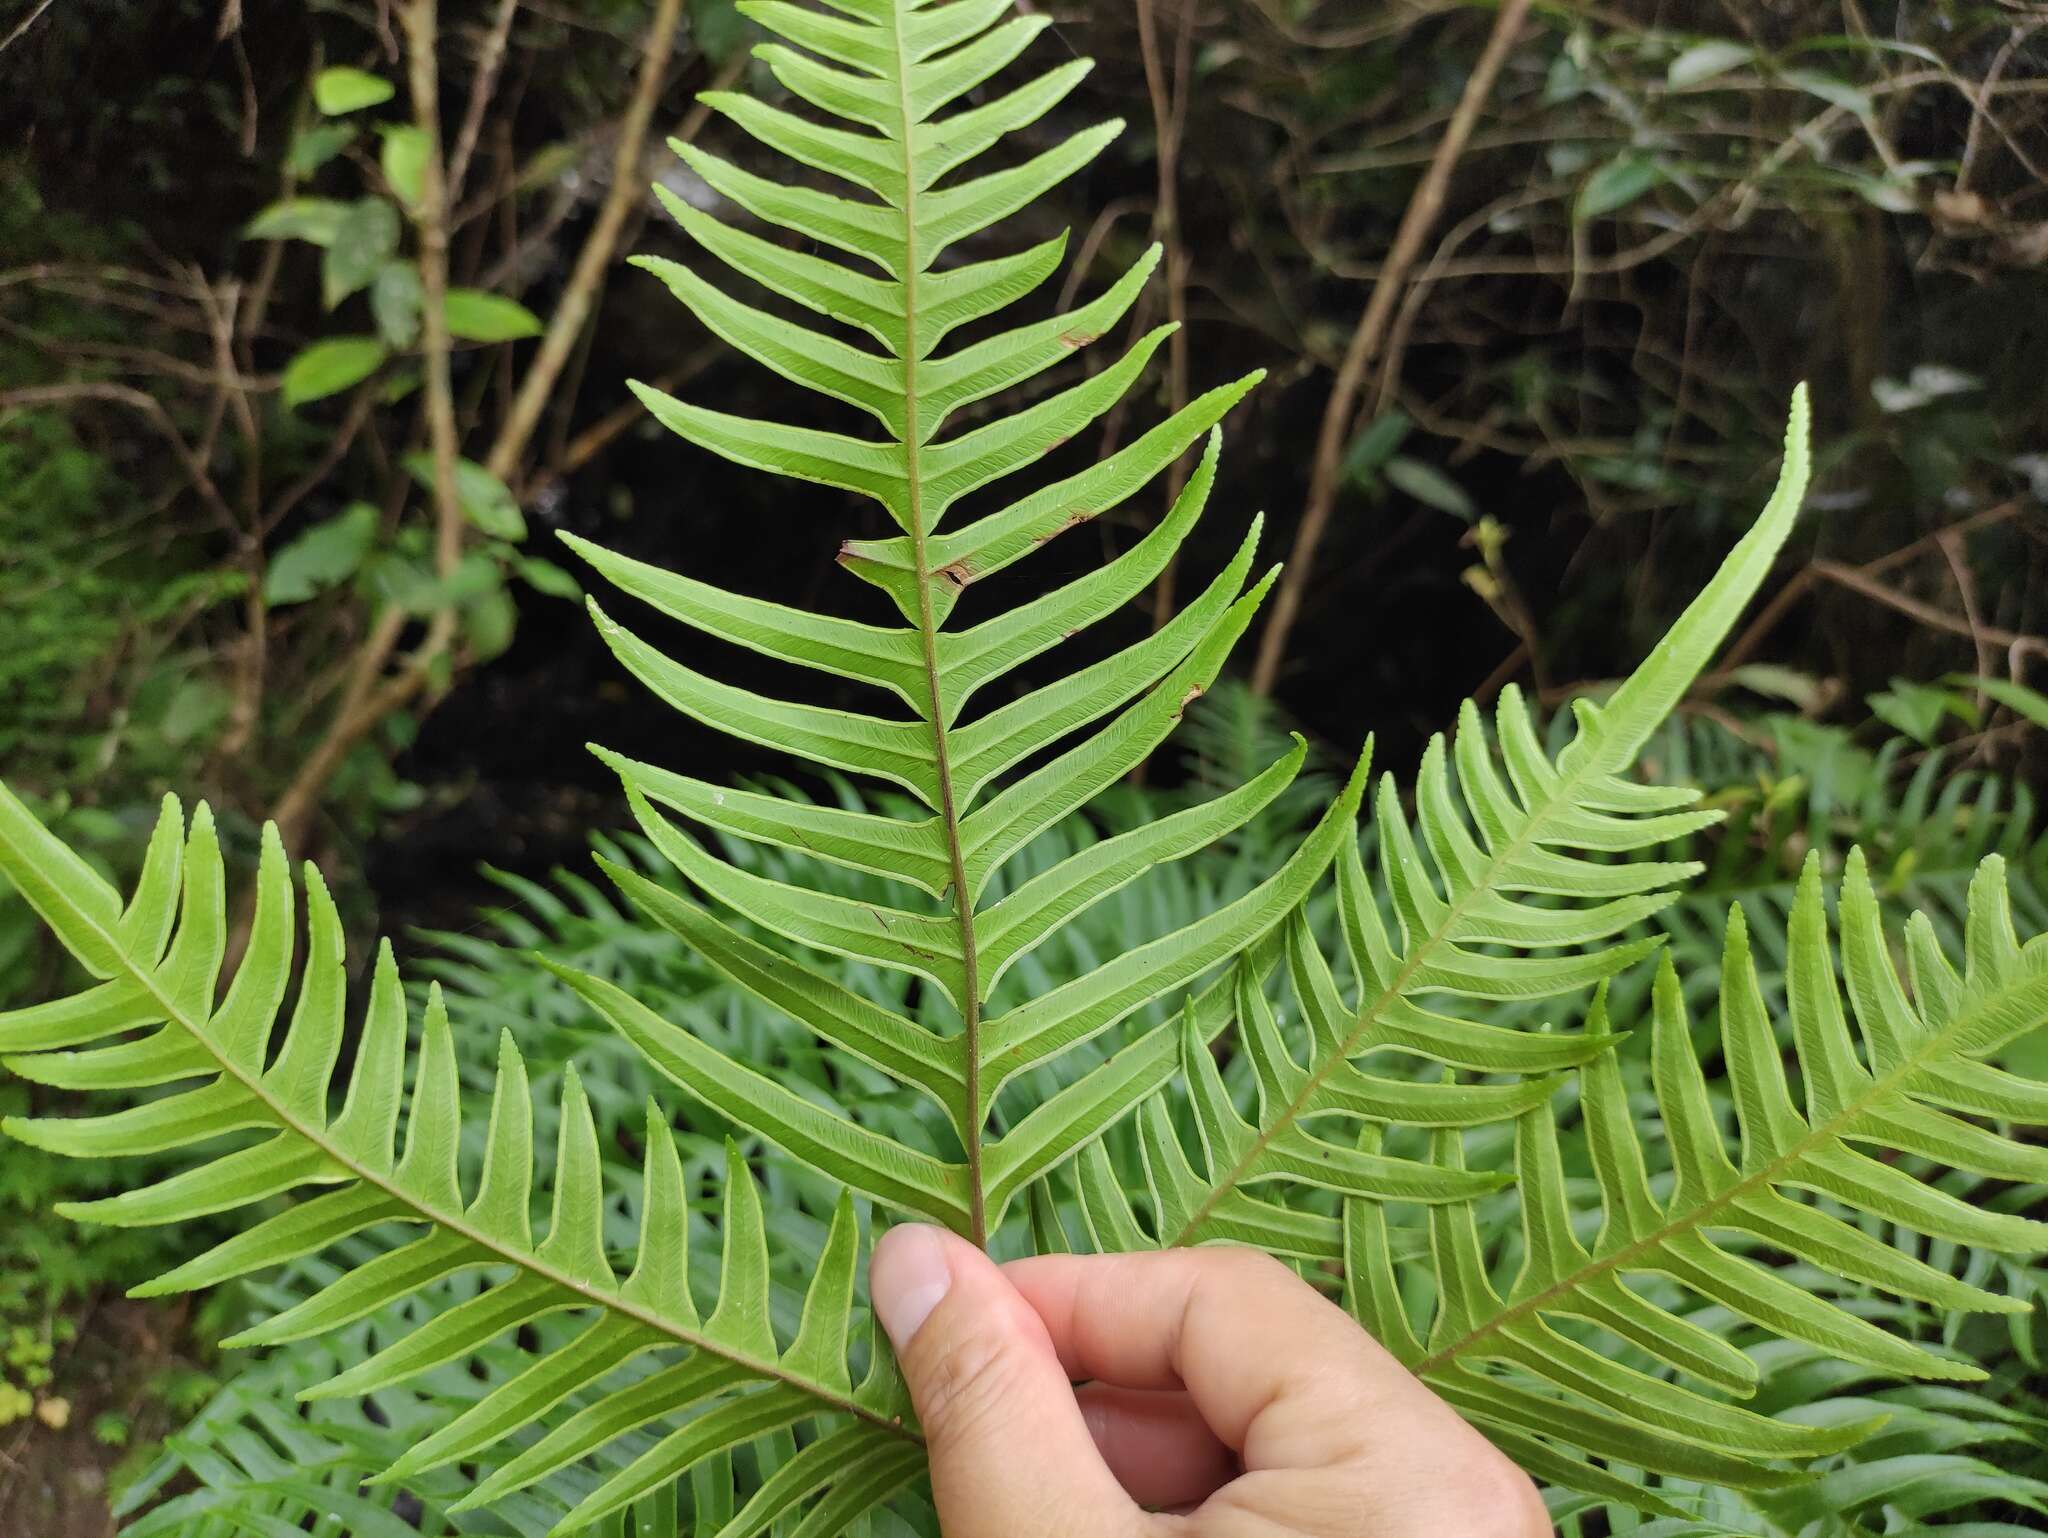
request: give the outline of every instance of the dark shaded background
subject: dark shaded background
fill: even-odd
[[[1280,705],[1322,739],[1348,746],[1377,731],[1384,763],[1403,765],[1466,695],[1514,676],[1551,696],[1629,667],[1745,524],[1767,490],[1790,385],[1812,380],[1823,452],[1822,488],[1794,555],[1862,563],[2015,497],[2023,509],[1887,580],[1955,619],[2031,634],[2040,597],[2040,523],[2023,455],[2042,443],[2043,235],[2037,104],[2044,44],[2010,7],[1782,4],[1554,7],[1531,20],[1455,173],[1397,361],[1369,376],[1360,431],[1380,404],[1415,420],[1401,452],[1448,477],[1504,535],[1490,605],[1469,579],[1483,561],[1471,521],[1366,475],[1341,495],[1277,689]],[[1160,0],[1161,69],[1183,91],[1177,243],[1189,262],[1187,384],[1194,392],[1258,367],[1271,377],[1231,421],[1218,494],[1184,558],[1183,595],[1226,560],[1254,510],[1270,518],[1263,561],[1282,557],[1298,520],[1334,365],[1491,18],[1479,8],[1219,0],[1186,8]],[[215,4],[62,0],[0,58],[0,138],[19,201],[0,266],[18,271],[81,243],[153,270],[248,274],[258,254],[238,231],[270,199],[309,71],[322,61],[396,72],[376,4],[246,6],[229,29]],[[569,858],[621,809],[585,740],[716,776],[758,767],[755,755],[639,698],[573,605],[524,591],[512,649],[456,684],[395,761],[427,794],[411,810],[335,813],[328,842],[368,842],[370,888],[408,912],[469,889],[465,871],[480,857],[531,869]],[[538,473],[523,490],[536,536],[561,528],[761,597],[866,611],[877,597],[835,570],[833,552],[871,514],[811,489],[743,472],[640,426],[564,480]],[[1158,138],[1133,4],[1044,6],[1057,24],[1027,58],[1037,68],[1071,51],[1100,61],[1084,88],[1026,137],[1040,144],[1112,114],[1132,125],[1098,164],[976,250],[978,255],[1070,227],[1090,260],[1077,288],[1093,293],[1154,236]],[[522,162],[563,141],[588,193],[516,268],[513,290],[544,315],[604,173],[597,147],[623,95],[646,10],[634,3],[524,7],[486,153]],[[607,282],[585,356],[549,430],[557,441],[626,403],[624,381],[691,365],[686,395],[741,412],[838,425],[843,419],[713,343],[651,276],[621,268]],[[1792,602],[1754,654],[1814,681],[1804,706],[1850,720],[1887,680],[1979,668],[1970,637],[1825,581]],[[656,123],[671,123],[747,32],[728,6],[698,3],[681,32]],[[1018,567],[1010,592],[1069,576],[1126,546],[1158,511],[1157,490]],[[122,413],[86,406],[87,431],[139,491],[164,474],[162,445]],[[1764,50],[1720,92],[1671,90],[1673,60],[1706,38]],[[259,354],[273,368],[330,325],[307,282],[279,297]],[[491,6],[449,4],[444,94],[457,101]],[[1968,387],[1887,413],[1873,393],[1930,365],[1962,371]],[[1654,167],[1649,187],[1619,208],[1592,211],[1590,179],[1631,156]],[[799,694],[816,685],[736,651],[707,660],[719,677]],[[1060,668],[1146,632],[1137,606],[1074,644]],[[13,328],[15,366],[45,377],[76,365]],[[358,493],[346,464],[296,517],[316,520]],[[1126,439],[1162,410],[1158,367],[1117,429]],[[684,257],[679,235],[656,214],[631,248]],[[458,238],[457,263],[488,259],[506,231],[477,228]],[[458,356],[458,391],[490,388],[488,350]],[[714,119],[702,142],[746,159],[753,147]],[[663,150],[645,168],[691,196],[690,179]],[[329,401],[299,414],[315,435],[339,414]],[[1102,452],[1092,436],[1057,456],[1069,468]],[[0,311],[31,327],[18,284]],[[198,533],[176,558],[219,556]],[[261,811],[265,775],[235,793]]]

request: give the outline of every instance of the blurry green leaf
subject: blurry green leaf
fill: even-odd
[[[1667,84],[1674,89],[1681,89],[1715,77],[1749,62],[1754,58],[1754,50],[1746,45],[1723,39],[1713,39],[1693,45],[1674,58],[1667,71]]]
[[[527,531],[523,516],[509,489],[484,467],[468,459],[459,459],[455,465],[456,494],[463,513],[474,526],[494,537],[516,542],[524,539]],[[403,463],[416,482],[432,495],[435,485],[434,463],[431,454],[420,451],[407,456]]]
[[[312,88],[315,102],[321,112],[329,116],[339,116],[383,103],[395,96],[395,87],[386,79],[354,67],[336,66],[322,70],[314,77]]]
[[[411,125],[386,126],[380,130],[383,136],[380,163],[385,180],[394,192],[407,206],[416,208],[420,199],[426,161],[430,147],[425,132]]]
[[[1728,676],[1739,686],[1767,697],[1786,700],[1808,714],[1817,713],[1825,704],[1829,696],[1828,684],[1813,675],[1776,664],[1756,663],[1734,668]]]
[[[311,526],[281,548],[268,564],[264,584],[265,600],[273,606],[300,603],[356,574],[375,542],[380,519],[377,508],[366,502],[356,502],[336,517]]]
[[[504,652],[512,641],[517,621],[517,607],[509,595],[501,589],[488,593],[466,606],[463,612],[463,627],[469,646],[479,660],[488,660]]]
[[[534,152],[520,168],[513,184],[514,190],[521,191],[553,183],[578,164],[581,155],[576,144],[559,141],[545,145]]]
[[[1375,418],[1354,439],[1346,455],[1343,468],[1346,478],[1367,489],[1376,485],[1379,471],[1408,435],[1412,424],[1404,413],[1394,410]]]
[[[1910,180],[1903,180],[1892,173],[1880,176],[1851,171],[1844,173],[1851,187],[1864,201],[1884,211],[1899,214],[1912,214],[1919,210],[1921,202],[1920,195]]]
[[[339,337],[316,342],[296,355],[286,366],[282,378],[283,397],[287,407],[295,407],[345,390],[365,379],[381,365],[386,355],[384,345],[375,337]]]
[[[157,729],[166,742],[175,747],[183,747],[211,734],[225,717],[230,704],[228,692],[221,684],[209,678],[190,678],[181,682],[169,697]]]
[[[1974,675],[1952,674],[1945,681],[1961,688],[1980,692],[2034,724],[2048,730],[2048,696],[2014,681]]]
[[[514,558],[514,568],[527,584],[542,594],[579,602],[583,596],[581,586],[574,577],[565,570],[551,562],[538,558],[519,556]]]
[[[447,577],[438,582],[433,601],[436,607],[468,604],[489,594],[502,591],[505,585],[504,572],[498,561],[490,554],[480,549],[466,553]]]
[[[450,333],[455,337],[478,342],[500,342],[539,335],[543,328],[539,319],[517,301],[481,290],[458,288],[447,292],[445,312]]]
[[[301,239],[323,247],[331,244],[349,218],[351,205],[336,200],[316,198],[293,198],[271,204],[256,215],[245,228],[244,236],[251,239]]]
[[[400,234],[400,218],[395,206],[382,198],[365,198],[349,206],[347,214],[326,246],[322,267],[323,303],[332,310],[346,298],[371,284],[397,250]]]
[[[1944,718],[1950,714],[1972,722],[1976,712],[1970,702],[1949,690],[1894,678],[1888,691],[1869,696],[1867,703],[1876,717],[1924,746],[1932,746]]]
[[[1552,59],[1547,73],[1541,100],[1544,106],[1557,106],[1572,101],[1585,91],[1585,73],[1583,67],[1567,52],[1560,52]]]
[[[1944,56],[1932,48],[1899,39],[1868,34],[1826,33],[1822,32],[1790,42],[1784,50],[1786,54],[1839,52],[1855,55],[1880,55],[1895,54],[1917,59],[1928,64],[1939,66],[1944,64]]]
[[[1458,484],[1438,469],[1422,461],[1398,455],[1387,462],[1383,471],[1388,482],[1413,499],[1468,522],[1472,520],[1476,510],[1470,498]]]
[[[395,349],[408,349],[416,342],[420,326],[423,298],[421,282],[416,265],[408,261],[396,260],[385,264],[371,287],[370,304],[380,332],[388,345]]]
[[[293,135],[286,157],[286,169],[294,175],[309,176],[346,148],[355,139],[357,131],[354,125],[342,123],[314,123],[300,129]]]
[[[694,40],[700,51],[714,64],[721,64],[740,50],[750,35],[750,25],[732,0],[696,0],[690,8]]]
[[[1774,811],[1803,804],[1808,794],[1808,782],[1805,776],[1794,774],[1777,780],[1769,786],[1763,798],[1764,808]]]
[[[1832,804],[1848,806],[1884,783],[1875,753],[1856,745],[1848,727],[1806,720],[1793,715],[1770,713],[1757,722],[1775,743],[1782,775],[1799,774]]]
[[[430,566],[420,555],[398,551],[381,552],[365,566],[360,586],[375,602],[415,614],[425,614],[434,610],[437,584]]]
[[[393,748],[402,751],[411,747],[417,740],[419,729],[419,720],[411,711],[396,710],[382,722],[378,734]]]
[[[1871,99],[1862,89],[1838,77],[1810,70],[1795,69],[1783,71],[1780,78],[1786,83],[1833,105],[1841,107],[1863,119],[1868,119],[1873,111]]]
[[[1661,166],[1650,157],[1629,150],[1604,164],[1582,183],[1574,208],[1574,222],[1581,223],[1611,213],[1633,202],[1665,177]]]

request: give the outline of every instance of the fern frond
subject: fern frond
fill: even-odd
[[[1366,1072],[1356,1060],[1389,1050],[1479,1074],[1543,1074],[1587,1061],[1606,1046],[1605,1032],[1538,1034],[1427,1008],[1430,995],[1525,1007],[1604,983],[1655,949],[1655,937],[1623,938],[1668,905],[1699,864],[1645,859],[1645,853],[1718,821],[1717,812],[1690,809],[1696,790],[1645,786],[1627,777],[1643,744],[1694,681],[1761,581],[1804,499],[1810,456],[1805,392],[1795,395],[1779,483],[1753,528],[1645,662],[1602,706],[1580,703],[1577,733],[1554,758],[1545,751],[1517,690],[1503,690],[1491,740],[1475,705],[1466,703],[1453,744],[1433,738],[1419,768],[1413,824],[1391,777],[1382,778],[1374,814],[1378,874],[1396,923],[1390,930],[1354,839],[1337,857],[1343,940],[1359,988],[1352,1002],[1299,921],[1287,933],[1287,969],[1307,1037],[1304,1061],[1273,1020],[1255,980],[1237,991],[1237,1028],[1254,1067],[1259,1101],[1249,1120],[1229,1104],[1204,1037],[1190,1033],[1176,1059],[1160,1051],[1149,1088],[1161,1090],[1178,1069],[1191,1089],[1205,1167],[1172,1158],[1158,1135],[1172,1117],[1158,1104],[1144,1111],[1161,1154],[1146,1170],[1159,1245],[1291,1233],[1279,1251],[1325,1261],[1336,1257],[1335,1224],[1282,1213],[1253,1187],[1310,1185],[1383,1200],[1456,1200],[1499,1180],[1366,1153],[1312,1134],[1310,1123],[1336,1117],[1421,1126],[1469,1126],[1513,1115],[1546,1088],[1421,1084]],[[1098,1177],[1085,1187],[1116,1203],[1124,1196]],[[1120,1216],[1097,1212],[1096,1219],[1129,1232]]]
[[[1551,1105],[1522,1115],[1515,1138],[1522,1262],[1510,1282],[1498,1284],[1472,1207],[1429,1209],[1434,1302],[1420,1330],[1396,1281],[1385,1213],[1363,1200],[1346,1207],[1348,1284],[1355,1313],[1415,1371],[1531,1468],[1568,1487],[1611,1496],[1614,1479],[1582,1458],[1743,1490],[1786,1484],[1791,1471],[1769,1465],[1836,1450],[1870,1432],[1870,1424],[1807,1425],[1761,1416],[1702,1390],[1745,1397],[1757,1388],[1755,1362],[1686,1308],[1702,1303],[1766,1334],[1893,1376],[1969,1382],[1982,1370],[1884,1328],[1810,1278],[1838,1279],[1949,1312],[2025,1310],[2031,1305],[1962,1280],[1826,1210],[1831,1206],[1950,1243],[2019,1254],[2048,1248],[2048,1224],[1967,1203],[1884,1157],[1901,1150],[1999,1180],[2038,1181],[2048,1174],[2048,1151],[2001,1128],[2048,1125],[2048,1087],[1998,1068],[1989,1059],[2048,1017],[2048,950],[2014,936],[2000,862],[1988,859],[1973,885],[1961,965],[1943,952],[1929,921],[1917,915],[1904,929],[1905,978],[1895,965],[1861,853],[1851,855],[1840,900],[1844,986],[1835,975],[1817,857],[1809,860],[1793,910],[1787,1008],[1802,1091],[1796,1096],[1764,1003],[1740,907],[1729,915],[1719,1006],[1719,1042],[1735,1101],[1734,1152],[1715,1114],[1676,973],[1666,958],[1653,991],[1651,1073],[1670,1177],[1655,1178],[1613,1047],[1578,1070],[1594,1211],[1577,1201]],[[1587,1339],[1586,1325],[1640,1355],[1640,1367]],[[1460,1168],[1459,1140],[1440,1135],[1437,1162]],[[1591,1025],[1605,1029],[1603,998]]]
[[[947,107],[1009,65],[1046,23],[993,0],[861,0],[825,12],[767,0],[741,9],[778,38],[759,53],[799,110],[716,92],[707,104],[767,149],[821,174],[818,185],[783,185],[696,146],[676,146],[695,174],[736,207],[811,244],[801,255],[672,197],[663,201],[703,254],[825,321],[764,310],[673,259],[643,262],[710,331],[761,365],[872,420],[876,437],[740,418],[636,386],[655,418],[695,445],[747,467],[835,488],[880,505],[898,533],[843,542],[840,563],[893,599],[901,624],[871,624],[760,601],[572,539],[575,549],[630,596],[696,632],[875,691],[875,707],[833,708],[748,693],[664,652],[593,607],[617,658],[664,701],[707,725],[833,771],[901,788],[923,808],[910,818],[733,790],[610,754],[644,833],[689,883],[689,897],[627,871],[611,872],[625,894],[740,987],[941,1108],[958,1151],[941,1158],[827,1110],[753,1066],[733,1062],[603,980],[570,980],[596,1009],[691,1094],[861,1193],[985,1241],[1016,1196],[1142,1098],[1145,1076],[1076,1050],[1265,937],[1307,897],[1336,854],[1363,790],[1362,771],[1295,855],[1250,894],[1012,1008],[991,1007],[1004,974],[1093,905],[1161,862],[1183,858],[1241,827],[1287,788],[1304,760],[1299,743],[1241,786],[1161,822],[1094,845],[990,900],[1008,861],[1141,763],[1215,679],[1273,579],[1255,572],[1256,519],[1234,556],[1187,605],[1128,648],[977,711],[1020,668],[1149,590],[1200,520],[1217,479],[1220,420],[1257,376],[1213,388],[1106,459],[1050,485],[1014,492],[1010,480],[1128,396],[1171,327],[1141,336],[1121,357],[1010,412],[983,404],[1056,368],[1117,326],[1159,263],[1156,248],[1076,310],[949,345],[957,327],[993,318],[1051,276],[1062,247],[955,261],[949,254],[1088,164],[1121,128],[1107,122],[998,170],[975,162],[1066,98],[1089,69],[1079,61],[948,114]],[[1020,605],[949,626],[966,592],[1062,533],[1125,502],[1206,437],[1203,456],[1163,519],[1119,558]],[[901,883],[909,900],[846,896],[794,871],[762,873],[698,841],[671,814],[725,838],[767,844]],[[917,979],[945,1008],[912,1014],[854,992],[815,959],[776,940]],[[1006,1084],[1056,1065],[1070,1082],[1055,1100],[994,1113]],[[1140,1055],[1171,1069],[1175,1033],[1157,1027]]]
[[[1655,1538],[1751,1538],[1758,1534],[1799,1534],[1809,1538],[1863,1538],[1908,1514],[1911,1532],[1933,1538],[2015,1538],[2034,1529],[1980,1518],[2014,1506],[2037,1512],[2048,1487],[2013,1468],[1998,1466],[2040,1444],[2039,1420],[2001,1403],[1992,1394],[1939,1384],[1870,1390],[1835,1364],[1779,1341],[1750,1352],[1766,1378],[1759,1396],[1813,1424],[1883,1423],[1851,1452],[1823,1460],[1809,1480],[1765,1490],[1667,1482],[1662,1489],[1688,1516],[1638,1524],[1627,1503],[1553,1491],[1550,1514],[1564,1532],[1579,1532],[1604,1517],[1625,1531]]]
[[[543,1355],[567,1345],[581,1325],[566,1315],[538,1320],[517,1341],[503,1340],[367,1398],[303,1397],[431,1320],[469,1303],[494,1284],[487,1275],[473,1274],[436,1282],[358,1322],[264,1358],[232,1376],[120,1494],[114,1515],[145,1538],[221,1538],[232,1532],[281,1532],[311,1520],[313,1530],[328,1530],[345,1514],[349,1535],[423,1533],[435,1538],[484,1529],[517,1538],[543,1538],[607,1479],[651,1449],[670,1429],[659,1423],[618,1438],[593,1457],[492,1502],[488,1517],[452,1509],[532,1438],[514,1438],[405,1481],[401,1496],[381,1476],[417,1445],[496,1393]],[[599,1535],[703,1533],[722,1530],[745,1503],[754,1481],[722,1455],[595,1526]],[[275,1277],[251,1281],[245,1290],[256,1311],[281,1312],[389,1249],[391,1230],[346,1240],[327,1255],[287,1264]],[[780,1264],[773,1306],[779,1329],[794,1333],[802,1297],[792,1298]],[[795,1442],[774,1438],[754,1451],[763,1475],[795,1455]],[[576,1409],[608,1390],[602,1384],[568,1401]],[[624,1373],[654,1371],[657,1360],[623,1368]],[[363,1518],[366,1509],[382,1509],[382,1521]]]
[[[511,1279],[438,1316],[310,1394],[365,1395],[407,1380],[556,1312],[589,1315],[585,1330],[409,1452],[389,1477],[402,1478],[467,1456],[533,1424],[568,1396],[645,1357],[670,1361],[580,1410],[472,1491],[468,1505],[525,1487],[624,1432],[695,1409],[695,1416],[594,1490],[560,1525],[568,1533],[669,1484],[705,1459],[779,1429],[827,1418],[859,1490],[892,1494],[921,1468],[921,1444],[902,1424],[907,1402],[888,1352],[867,1346],[868,1373],[855,1385],[848,1334],[859,1240],[851,1200],[841,1200],[793,1340],[781,1343],[769,1318],[766,1241],[758,1192],[736,1151],[729,1151],[717,1306],[701,1314],[689,1284],[688,1194],[667,1120],[648,1107],[637,1258],[623,1279],[613,1268],[602,1233],[608,1198],[588,1104],[572,1069],[564,1075],[550,1224],[534,1237],[532,1108],[522,1057],[504,1037],[479,1180],[466,1192],[460,1166],[462,1120],[453,1037],[438,992],[429,993],[407,1095],[408,1009],[388,944],[379,954],[360,1039],[345,1086],[335,1076],[346,1006],[341,926],[317,872],[307,868],[305,971],[289,1021],[279,1026],[295,949],[294,893],[280,839],[266,830],[249,949],[219,1005],[213,1003],[226,940],[224,872],[210,814],[201,806],[187,833],[176,803],[168,801],[135,891],[127,904],[0,787],[0,868],[100,982],[81,994],[0,1016],[0,1060],[23,1079],[66,1088],[176,1090],[97,1118],[7,1119],[5,1133],[29,1145],[84,1159],[190,1149],[198,1162],[151,1186],[60,1209],[82,1221],[121,1226],[172,1224],[294,1193],[306,1197],[141,1289],[146,1296],[207,1286],[297,1259],[380,1223],[416,1225],[424,1232],[230,1342],[262,1346],[303,1339],[356,1321],[440,1278],[480,1269],[509,1269]],[[778,1485],[789,1502],[816,1490]]]

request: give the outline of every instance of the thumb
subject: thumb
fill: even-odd
[[[1072,1538],[1129,1538],[1141,1529],[1141,1515],[1100,1456],[1039,1314],[979,1249],[945,1230],[919,1225],[894,1228],[878,1242],[871,1264],[871,1293],[877,1316],[894,1345],[928,1443],[935,1500],[945,1538],[1014,1538],[1021,1533],[1057,1533]]]

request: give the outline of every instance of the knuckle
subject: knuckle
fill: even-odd
[[[1360,1453],[1345,1464],[1344,1493],[1336,1505],[1344,1511],[1377,1510],[1385,1514],[1384,1532],[1404,1538],[1551,1538],[1556,1530],[1536,1485],[1515,1463],[1476,1436],[1451,1439],[1451,1446],[1407,1466],[1389,1480],[1383,1436],[1374,1451]],[[1350,1531],[1341,1522],[1327,1531]]]
[[[1302,1286],[1300,1278],[1290,1267],[1263,1251],[1233,1246],[1198,1251],[1200,1262],[1214,1278],[1243,1288],[1290,1289]]]
[[[1555,1531],[1544,1502],[1530,1477],[1505,1457],[1497,1453],[1461,1474],[1462,1501],[1469,1520],[1456,1531],[1470,1533],[1475,1538],[1547,1538]]]
[[[921,1368],[917,1396],[919,1418],[931,1438],[951,1443],[970,1440],[1001,1414],[1012,1375],[1006,1342],[972,1330],[943,1344]]]

